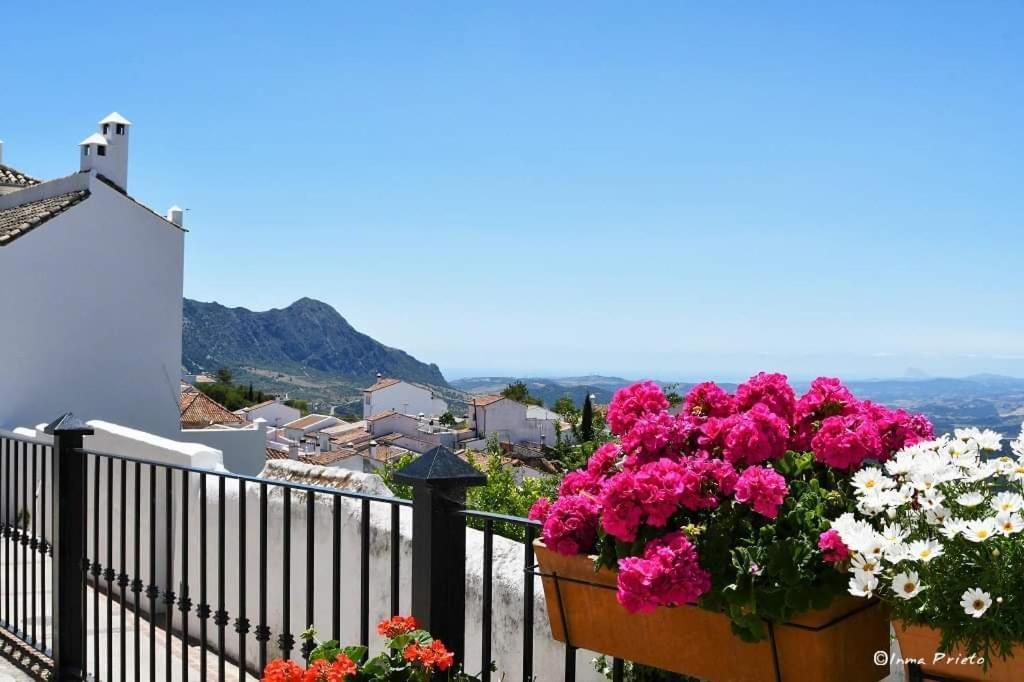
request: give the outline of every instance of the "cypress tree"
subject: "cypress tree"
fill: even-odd
[[[593,407],[590,394],[588,393],[585,399],[582,411],[581,420],[581,435],[583,441],[588,442],[594,440],[593,417]]]

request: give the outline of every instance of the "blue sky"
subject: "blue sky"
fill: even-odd
[[[761,368],[865,377],[900,375],[910,366],[938,375],[990,371],[1024,375],[1024,170],[1023,4],[954,2],[762,3],[477,3],[182,2],[155,11],[144,3],[16,3],[4,8],[0,36],[8,63],[0,90],[0,131],[7,163],[48,178],[77,169],[76,145],[105,113],[116,109],[134,122],[129,191],[159,211],[175,202],[188,208],[185,295],[259,310],[283,306],[304,295],[330,302],[357,328],[440,366],[447,374],[599,372],[666,377],[738,376]]]

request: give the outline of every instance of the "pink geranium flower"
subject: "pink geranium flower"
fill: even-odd
[[[668,401],[661,389],[654,382],[646,381],[620,389],[616,392],[609,406],[607,416],[609,427],[613,433],[620,436],[629,431],[640,417],[665,411],[669,405]]]
[[[832,563],[838,563],[844,561],[849,558],[850,554],[849,548],[843,542],[838,531],[834,529],[829,529],[819,536],[818,546],[822,553],[822,558],[826,561]]]
[[[726,417],[736,412],[735,399],[713,381],[696,384],[687,394],[684,401],[682,413],[696,418]]]
[[[625,558],[619,561],[619,573],[617,577],[618,600],[626,610],[632,613],[647,613],[653,611],[659,606],[675,606],[695,602],[711,588],[710,574],[700,566],[696,548],[684,533],[676,531],[648,543],[642,556]]]
[[[542,529],[542,537],[546,546],[559,554],[572,555],[589,552],[593,547],[596,539],[598,524],[598,508],[594,500],[582,495],[560,497],[551,507]]]
[[[770,519],[776,519],[778,512],[778,507],[783,503],[788,490],[785,478],[769,467],[754,466],[746,469],[739,477],[736,484],[735,499],[752,507],[754,511]]]
[[[838,469],[850,470],[859,466],[867,459],[879,459],[882,455],[882,443],[877,424],[866,412],[843,416],[835,416],[826,418],[812,440],[811,445],[817,460]]]
[[[739,411],[749,410],[758,404],[763,405],[776,415],[784,420],[787,426],[793,421],[796,407],[796,396],[785,374],[760,372],[737,387],[735,400]]]

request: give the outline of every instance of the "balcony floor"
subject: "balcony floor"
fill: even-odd
[[[95,651],[99,644],[99,680],[134,680],[135,640],[134,614],[127,608],[123,624],[121,618],[121,608],[116,598],[111,604],[112,620],[109,626],[107,620],[108,599],[101,590],[98,596],[100,627],[98,642],[94,622],[94,605],[98,602],[91,586],[87,590],[87,641],[88,673],[93,676],[96,671]],[[182,647],[178,637],[171,637],[171,676],[167,676],[167,661],[166,650],[168,643],[166,631],[158,625],[152,644],[156,653],[155,668],[155,679],[179,682],[200,682],[217,679],[217,654],[207,651],[207,676],[203,678],[201,664],[201,648],[197,645],[189,645],[184,654],[187,659],[187,673],[183,674]],[[52,633],[52,604],[49,585],[43,591],[37,563],[35,604],[42,604],[45,591],[46,614],[34,621],[39,635],[44,622],[48,643]],[[142,680],[149,677],[150,653],[151,646],[149,622],[142,614],[139,621],[140,672]],[[0,545],[0,616],[5,615],[8,576],[14,577],[14,561],[9,565],[3,561],[4,556]],[[16,681],[35,679],[0,655],[0,682],[9,682],[5,675]],[[22,576],[26,574],[26,564],[22,562],[19,554],[17,563],[18,583],[16,591],[12,586],[10,595],[12,605],[15,599],[24,604],[26,594],[21,589]],[[227,664],[224,680],[228,682],[259,682],[253,675],[240,676],[233,665]],[[31,560],[27,567],[28,585],[27,602],[32,605]],[[125,676],[121,676],[120,669],[122,658],[122,629],[124,633]],[[46,565],[47,584],[52,576],[51,561],[47,558]],[[107,676],[109,659],[113,661],[113,676]],[[34,625],[31,616],[27,621],[29,633]],[[19,612],[17,626],[22,628],[22,617]]]

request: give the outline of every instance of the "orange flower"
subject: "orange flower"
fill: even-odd
[[[446,649],[443,643],[439,640],[434,640],[430,646],[436,658],[436,665],[439,670],[444,671],[451,667],[454,662],[454,654]]]
[[[306,672],[301,682],[343,682],[349,675],[355,675],[358,671],[358,666],[346,654],[338,654],[333,662],[322,659],[315,661]]]
[[[331,673],[339,675],[338,680],[343,680],[346,676],[358,673],[358,665],[345,654],[338,654],[331,666]]]
[[[377,629],[379,634],[389,639],[414,631],[418,628],[418,624],[412,616],[405,617],[401,616],[395,616],[389,619],[385,619],[380,622]]]
[[[263,682],[304,682],[304,678],[305,672],[301,666],[289,660],[277,659],[267,664],[262,679]]]
[[[420,653],[420,646],[415,643],[409,643],[404,650],[403,655],[406,660],[410,662],[418,661]]]

